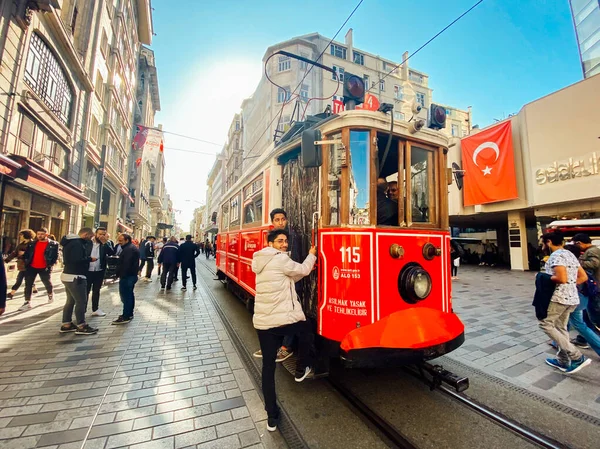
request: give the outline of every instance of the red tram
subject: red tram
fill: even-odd
[[[246,169],[242,178],[227,191],[221,204],[219,230],[217,238],[217,271],[219,278],[231,285],[251,305],[255,291],[255,276],[251,269],[252,254],[266,245],[266,234],[271,229],[269,211],[280,206],[286,210],[292,238],[290,249],[294,260],[304,260],[313,239],[318,249],[317,269],[298,288],[306,316],[314,321],[321,354],[337,357],[348,366],[370,366],[413,363],[428,360],[452,351],[464,343],[464,325],[453,312],[450,276],[450,244],[447,197],[448,174],[446,157],[448,140],[441,132],[426,128],[417,131],[408,122],[389,123],[394,118],[381,112],[351,110],[332,115],[319,114],[302,123],[295,123],[277,145],[273,145]],[[397,185],[399,194],[391,197],[398,205],[398,223],[377,223],[378,182],[380,178]]]

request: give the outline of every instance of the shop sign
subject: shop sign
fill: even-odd
[[[96,207],[96,204],[92,202],[88,201],[83,211],[83,215],[90,216],[94,216]]]
[[[596,175],[600,174],[600,161],[595,151],[587,156],[577,160],[570,158],[566,161],[555,161],[547,168],[538,169],[535,173],[535,180],[538,185],[543,185],[548,183],[552,183]]]

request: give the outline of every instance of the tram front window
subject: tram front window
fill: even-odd
[[[340,221],[341,213],[341,195],[342,169],[344,154],[343,146],[338,144],[329,145],[329,166],[327,182],[328,184],[328,195],[330,215],[329,225],[338,225],[342,222]],[[341,140],[341,134],[339,133],[331,136],[330,140]]]
[[[349,224],[356,225],[368,225],[370,221],[369,205],[370,151],[369,143],[370,132],[361,130],[350,130],[350,153],[349,170],[350,178],[349,182],[350,188],[350,211]]]
[[[433,190],[434,170],[434,152],[414,146],[411,146],[410,159],[411,221],[417,223],[429,223],[433,221],[435,215]]]

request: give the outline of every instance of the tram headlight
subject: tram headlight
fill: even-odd
[[[410,263],[405,266],[398,277],[398,287],[400,294],[405,301],[409,303],[414,304],[428,297],[431,292],[432,286],[432,279],[428,272],[421,266],[415,263]]]

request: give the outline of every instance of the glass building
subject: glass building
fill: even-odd
[[[600,73],[600,0],[570,0],[570,4],[575,28],[584,78]]]

